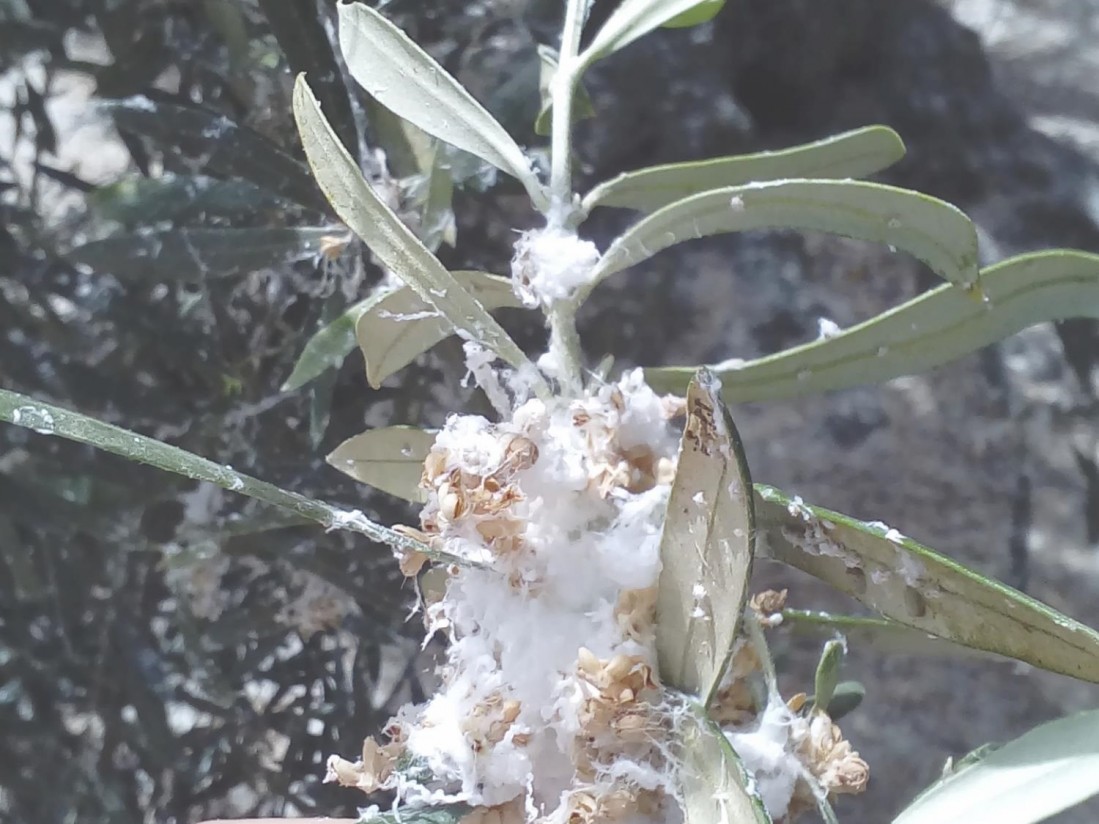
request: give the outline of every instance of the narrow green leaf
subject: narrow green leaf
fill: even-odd
[[[71,251],[66,257],[71,261],[126,280],[142,280],[150,282],[193,282],[244,275],[265,268],[286,268],[291,262],[319,254],[324,237],[333,235],[333,229],[320,227],[277,229],[178,229],[115,236],[85,244]]]
[[[428,249],[434,251],[443,243],[453,246],[456,240],[456,221],[452,206],[455,184],[447,158],[445,148],[441,143],[436,143],[432,152],[432,160],[425,183],[426,189],[421,209],[421,223],[419,235]]]
[[[980,280],[983,302],[959,287],[944,285],[835,336],[719,371],[727,400],[741,402],[778,399],[885,381],[903,375],[916,374],[954,360],[1038,323],[1074,317],[1099,318],[1099,256],[1082,252],[1059,250],[1017,256],[982,270]],[[646,370],[646,378],[658,391],[683,392],[697,367],[670,367]]]
[[[423,462],[435,439],[435,433],[409,426],[395,426],[369,430],[345,441],[325,458],[329,464],[353,478],[394,496],[413,502],[421,502],[419,483],[423,470]]]
[[[700,6],[709,5],[713,0],[622,0],[580,56],[578,61],[583,71],[594,62],[619,50],[651,31]]]
[[[715,17],[725,5],[725,0],[702,0],[695,8],[683,13],[662,25],[666,28],[683,28],[695,26],[709,21]]]
[[[677,473],[669,496],[661,542],[662,569],[658,582],[656,644],[661,681],[686,693],[699,696],[704,706],[709,704],[731,654],[745,604],[752,562],[755,524],[749,472],[736,429],[718,395],[720,384],[703,369],[692,382],[687,394],[687,421],[680,445]]]
[[[983,576],[880,524],[870,524],[792,499],[772,487],[757,485],[755,502],[761,549],[770,557],[811,574],[896,622],[968,647],[1011,657],[1041,668],[1099,683],[1099,632],[1003,584]]]
[[[403,280],[429,305],[446,318],[455,330],[463,333],[517,368],[530,366],[525,355],[476,298],[467,291],[379,197],[365,180],[354,161],[342,146],[325,120],[304,78],[299,76],[294,89],[294,110],[305,150],[318,182],[338,215],[369,247],[387,268]]]
[[[680,764],[677,776],[681,786],[685,824],[772,824],[761,798],[751,790],[753,780],[726,737],[713,721],[707,717],[703,708],[696,705],[684,716],[677,730],[676,756]]]
[[[680,200],[650,214],[618,237],[598,262],[593,273],[593,286],[608,276],[647,259],[663,249],[685,241],[721,233],[782,228],[822,231],[891,246],[909,252],[946,280],[969,287],[978,280],[976,229],[962,211],[947,203],[916,192],[868,182],[821,180],[789,180],[716,189]]]
[[[865,697],[866,691],[862,684],[856,681],[844,681],[836,685],[828,702],[824,708],[833,721],[838,721],[858,708],[861,704]],[[817,704],[816,696],[809,696],[807,700],[812,704]]]
[[[378,12],[362,2],[339,4],[339,33],[341,48],[350,73],[380,103],[426,132],[479,157],[521,181],[536,204],[544,207],[547,201],[543,188],[524,153],[501,125],[458,82],[403,32]]]
[[[797,178],[832,179],[857,178],[872,174],[893,164],[903,157],[906,148],[896,132],[886,126],[870,126],[783,150],[648,167],[622,174],[597,186],[583,198],[585,211],[601,205],[652,212],[681,199],[721,187],[736,186],[749,183]]]
[[[822,636],[834,636],[837,632],[846,639],[851,647],[862,650],[868,649],[878,653],[944,657],[986,657],[990,660],[1006,660],[999,656],[959,645],[892,620],[874,617],[831,614],[824,612],[787,609],[782,612],[782,626],[790,628],[795,633]]]
[[[316,522],[329,529],[348,529],[399,550],[420,552],[435,560],[468,565],[463,559],[433,550],[421,543],[368,519],[360,511],[346,511],[257,479],[174,446],[8,390],[0,389],[0,420],[29,429],[43,435],[60,437],[90,446],[185,477],[214,484],[227,490],[251,497]]]
[[[152,139],[164,150],[190,161],[201,161],[202,173],[230,179],[244,179],[315,211],[326,211],[326,204],[304,165],[263,135],[231,120],[225,115],[195,106],[185,106],[140,96],[106,101],[101,105],[114,119],[120,129]]]
[[[894,819],[893,824],[941,824],[954,821],[970,824],[1031,824],[1042,821],[1099,793],[1099,711],[1089,711],[1043,724],[1011,742],[988,753],[971,765],[960,767],[918,798]]]
[[[364,357],[369,385],[377,389],[386,378],[403,368],[421,354],[455,332],[452,325],[437,313],[410,288],[405,287],[372,297],[357,317],[355,335]],[[452,276],[487,309],[522,306],[511,287],[510,279],[473,271],[458,271]]]
[[[839,681],[839,673],[845,654],[845,641],[832,639],[827,641],[824,645],[815,675],[813,706],[826,712]]]
[[[311,381],[327,370],[339,368],[356,345],[355,327],[359,317],[370,304],[370,298],[354,304],[329,323],[325,325],[308,340],[290,375],[282,386],[281,391],[295,391]]]

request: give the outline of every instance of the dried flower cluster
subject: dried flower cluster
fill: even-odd
[[[526,399],[504,423],[454,415],[439,434],[425,462],[421,485],[427,496],[418,528],[404,530],[464,561],[450,569],[445,595],[424,608],[430,631],[445,632],[451,640],[440,692],[424,705],[405,708],[392,725],[393,741],[382,746],[370,741],[358,764],[332,758],[329,779],[366,790],[393,789],[408,804],[461,800],[476,808],[476,816],[587,823],[647,814],[663,819],[664,792],[672,786],[664,741],[669,730],[652,645],[661,522],[674,469],[677,442],[667,423],[680,407],[655,395],[635,372],[615,384],[600,385],[580,398]],[[422,558],[404,558],[405,573],[416,574]]]
[[[785,704],[774,694],[765,697],[763,706],[752,685],[759,682],[761,660],[755,647],[743,639],[738,643],[710,714],[722,727],[755,779],[757,787],[773,819],[782,824],[795,820],[800,814],[816,807],[818,794],[830,798],[840,794],[856,794],[866,790],[869,778],[869,766],[842,736],[841,730],[823,710],[807,707],[805,693],[794,694]],[[763,627],[778,626],[788,593],[768,590],[752,596],[750,607]]]
[[[472,808],[464,824],[540,824],[673,823],[683,819],[675,744],[684,704],[659,684],[654,638],[662,530],[676,469],[678,441],[668,422],[686,411],[683,398],[658,398],[636,369],[612,384],[596,378],[569,396],[531,397],[521,374],[498,372],[487,349],[466,341],[467,367],[501,415],[497,423],[477,416],[451,416],[426,455],[420,485],[425,501],[418,526],[402,530],[451,559],[445,582],[422,605],[429,633],[444,633],[450,641],[439,691],[423,705],[404,707],[389,727],[389,743],[366,742],[360,762],[331,758],[328,779],[369,792],[392,789],[401,805],[461,802]],[[865,785],[865,766],[824,714],[803,717],[758,685],[761,663],[756,647],[740,642],[712,713],[755,776],[764,801],[777,820],[790,820],[814,795],[856,791]],[[593,246],[562,229],[524,234],[513,262],[513,285],[524,302],[553,311],[585,287],[597,255]],[[785,592],[758,595],[751,605],[766,627],[780,623]],[[428,557],[412,552],[399,559],[405,575],[417,575]],[[553,379],[564,362],[552,348],[538,365]]]

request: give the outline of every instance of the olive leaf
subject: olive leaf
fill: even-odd
[[[754,781],[720,728],[707,717],[703,708],[696,705],[684,714],[676,730],[675,753],[679,766],[677,776],[681,789],[685,824],[771,824],[771,819],[759,795],[753,791]]]
[[[419,552],[437,561],[478,566],[459,557],[435,550],[409,537],[370,520],[359,511],[347,511],[260,480],[172,445],[12,391],[0,389],[0,420],[29,429],[46,436],[55,436],[94,447],[140,463],[195,480],[211,483],[229,491],[238,493],[277,507],[285,512],[316,522],[329,529],[344,529],[357,532],[402,552]]]
[[[368,381],[372,387],[378,388],[384,380],[454,332],[451,324],[437,313],[410,288],[404,287],[370,298],[358,314],[355,325],[355,336],[364,356]],[[488,310],[500,308],[519,308],[523,305],[516,296],[509,279],[477,271],[452,272],[454,279]]]
[[[144,280],[150,282],[199,282],[209,279],[232,277],[271,267],[282,268],[293,262],[319,253],[326,238],[335,234],[331,228],[319,227],[296,228],[212,229],[186,228],[118,235],[84,244],[68,253],[68,260],[126,280]]]
[[[363,3],[355,2],[339,4],[339,41],[350,73],[360,85],[384,106],[429,134],[479,157],[521,181],[535,203],[545,207],[547,199],[542,186],[524,153],[501,125],[440,65],[383,15]]]
[[[742,402],[777,399],[884,381],[898,376],[919,373],[956,359],[1038,323],[1074,317],[1099,317],[1099,256],[1065,249],[1021,255],[983,269],[980,279],[983,302],[959,287],[944,285],[828,339],[813,342],[719,372],[727,399]],[[670,367],[646,370],[646,378],[657,391],[683,391],[697,367]]]
[[[425,187],[420,213],[420,237],[427,248],[434,252],[443,242],[452,247],[456,241],[456,221],[452,206],[455,184],[444,146],[436,141],[432,149],[432,160],[423,183]]]
[[[622,0],[579,57],[581,72],[596,61],[617,51],[653,30],[691,12],[698,7],[710,7],[715,0]]]
[[[329,464],[353,478],[394,496],[415,502],[421,501],[418,486],[423,469],[423,462],[435,439],[435,433],[409,426],[394,426],[369,430],[345,441],[325,458]]]
[[[833,721],[838,721],[843,717],[851,713],[860,706],[865,697],[866,691],[864,686],[856,681],[844,681],[836,684],[828,701],[823,708]],[[820,705],[816,695],[810,695],[806,699],[808,706]]]
[[[423,301],[444,317],[455,330],[480,343],[514,367],[530,367],[526,356],[480,302],[464,288],[371,188],[324,118],[304,78],[300,75],[295,84],[293,99],[294,110],[306,155],[321,187],[337,214],[360,237],[387,268],[407,283]]]
[[[839,673],[846,651],[846,645],[843,640],[833,639],[825,642],[815,675],[812,707],[826,712],[839,682]]]
[[[708,371],[700,370],[687,391],[687,421],[681,441],[676,475],[669,496],[661,541],[662,568],[658,581],[656,624],[656,647],[661,680],[672,687],[699,697],[705,707],[717,689],[732,650],[745,604],[752,561],[755,524],[749,472],[735,427],[718,395],[721,386]]]
[[[793,633],[833,637],[838,633],[847,640],[849,644],[860,650],[872,650],[877,653],[927,656],[976,658],[986,657],[990,660],[1007,660],[999,656],[966,647],[913,628],[892,620],[874,617],[831,614],[827,612],[785,609],[782,612],[782,627],[788,627]]]
[[[760,553],[811,574],[897,622],[968,647],[1011,657],[1041,668],[1099,683],[1099,632],[1003,584],[983,576],[880,524],[870,524],[792,499],[772,487],[757,485],[755,499]]]
[[[356,345],[355,326],[359,317],[370,303],[370,298],[351,306],[311,336],[307,342],[290,375],[281,387],[281,391],[295,391],[316,378],[327,370],[339,368]]]
[[[581,298],[608,276],[636,264],[677,243],[716,234],[762,229],[786,228],[822,231],[884,244],[909,252],[946,280],[969,287],[976,283],[978,250],[975,227],[962,211],[943,201],[909,190],[868,182],[844,180],[784,180],[715,189],[674,202],[649,215],[623,233],[611,245],[593,269],[592,282]]]
[[[871,126],[843,133],[810,143],[781,150],[654,166],[624,173],[595,187],[582,200],[586,212],[597,206],[620,207],[652,212],[683,198],[718,188],[757,182],[801,178],[828,179],[858,178],[881,170],[900,160],[905,152],[904,144],[896,132],[886,126]]]
[[[1042,821],[1099,793],[1099,711],[1090,711],[1049,722],[1033,729],[1008,744],[983,754],[972,763],[956,769],[922,794],[893,820],[893,824],[939,824],[943,822],[964,821],[968,824],[1031,824]]]
[[[725,0],[702,0],[695,8],[683,13],[663,24],[663,28],[686,28],[707,22],[715,17],[725,5]]]

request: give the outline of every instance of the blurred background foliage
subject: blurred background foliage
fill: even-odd
[[[358,353],[298,391],[281,391],[309,335],[364,295],[381,274],[361,247],[330,242],[342,238],[301,159],[289,106],[291,78],[305,70],[341,138],[400,204],[415,201],[414,187],[385,177],[375,151],[386,126],[352,85],[331,45],[335,0],[0,0],[0,384],[158,437],[296,491],[363,508],[385,523],[411,520],[404,506],[365,492],[323,463],[327,451],[369,425],[439,421],[448,409],[479,403],[462,390],[459,351],[446,343],[377,391],[368,391]],[[346,534],[324,534],[229,495],[68,443],[7,426],[0,431],[0,818],[16,822],[185,822],[221,815],[349,814],[360,800],[319,784],[328,753],[353,754],[400,704],[431,689],[409,591],[387,555]],[[658,35],[595,72],[589,86],[599,118],[581,126],[581,173],[591,181],[640,165],[792,144],[874,121],[890,124],[909,142],[910,157],[889,179],[953,200],[970,210],[1004,253],[1057,244],[1098,251],[1094,159],[1088,148],[1033,131],[1024,111],[998,89],[979,40],[948,9],[980,22],[981,3],[880,0],[731,0],[712,25]],[[554,42],[557,0],[389,0],[384,8],[470,87],[523,143],[538,148],[538,43]],[[583,330],[592,352],[612,351],[626,363],[726,357],[727,336],[699,340],[716,321],[696,318],[698,295],[665,264],[596,302]],[[1099,340],[1090,321],[1060,325],[1056,361],[1070,371],[1055,417],[1072,446],[1070,533],[1099,543],[1099,477],[1091,415]],[[513,231],[530,220],[519,191],[470,169],[455,197],[458,245],[439,252],[448,266],[504,272]],[[769,352],[803,336],[820,307],[789,298],[814,248],[776,237],[729,240],[732,265],[781,271],[772,312],[747,326],[750,345]],[[1031,476],[1025,468],[1010,475],[1013,537],[995,551],[1018,584],[1027,584]],[[854,394],[827,423],[828,437],[850,450],[882,425],[883,411]],[[1003,362],[995,354],[980,361],[991,386],[1006,393]],[[529,346],[543,333],[511,318],[508,327]],[[592,222],[607,237],[622,221],[613,215]],[[918,272],[906,288],[927,288]],[[598,0],[596,18],[614,4]]]

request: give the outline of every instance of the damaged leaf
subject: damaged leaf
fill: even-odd
[[[720,384],[708,371],[700,370],[687,391],[687,421],[679,451],[678,467],[669,497],[661,542],[662,568],[658,583],[656,643],[660,676],[664,683],[701,699],[705,707],[710,702],[730,656],[745,605],[752,562],[755,523],[750,477],[737,432],[719,396]]]
[[[1041,668],[1099,683],[1099,632],[1003,584],[983,576],[880,524],[869,524],[792,499],[772,487],[756,486],[755,504],[761,543],[769,557],[811,574],[894,621],[965,646],[1014,658]]]

